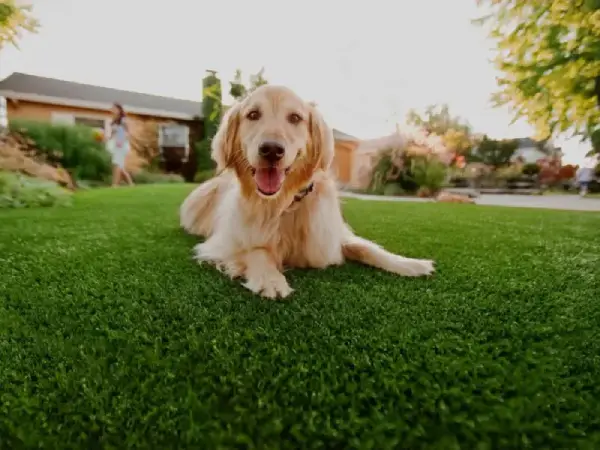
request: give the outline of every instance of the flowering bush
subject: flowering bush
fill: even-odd
[[[440,190],[447,176],[448,165],[453,161],[454,155],[446,149],[441,137],[423,131],[415,127],[405,129],[403,133],[398,133],[386,138],[391,145],[387,148],[378,152],[376,161],[372,169],[368,191],[381,195],[387,192],[404,192],[414,194],[420,190],[433,195]],[[397,184],[401,189],[390,188],[391,183]]]
[[[561,167],[559,171],[559,177],[561,181],[566,181],[570,180],[574,178],[577,170],[575,166],[571,165],[566,165],[562,167]]]

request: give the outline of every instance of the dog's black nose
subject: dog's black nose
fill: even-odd
[[[259,155],[270,163],[274,163],[282,159],[286,150],[279,144],[275,142],[264,142],[259,148]]]

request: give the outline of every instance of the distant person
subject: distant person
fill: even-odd
[[[125,159],[130,150],[129,134],[124,109],[119,103],[114,103],[112,110],[113,115],[113,119],[111,123],[110,133],[107,140],[107,149],[112,157],[113,172],[112,175],[112,186],[116,187],[120,185],[122,175],[130,186],[134,184],[131,175],[125,169]]]
[[[580,195],[583,196],[587,195],[588,187],[591,181],[594,179],[596,166],[598,165],[598,155],[592,155],[585,158],[582,164],[577,171],[576,175],[576,179],[580,189]]]

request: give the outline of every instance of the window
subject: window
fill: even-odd
[[[159,134],[158,138],[160,147],[175,147],[184,148],[189,145],[189,129],[186,125],[174,124],[161,124],[159,127]]]
[[[74,122],[73,116],[70,114],[54,112],[52,112],[51,116],[51,120],[53,124],[72,125]]]
[[[77,125],[81,125],[86,126],[104,131],[105,127],[105,120],[103,119],[83,117],[77,117],[77,115],[74,119],[75,124]]]

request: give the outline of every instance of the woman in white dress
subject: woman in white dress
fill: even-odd
[[[113,172],[112,177],[112,186],[115,187],[119,186],[122,176],[129,185],[133,185],[133,181],[130,175],[125,168],[125,159],[130,150],[129,136],[124,109],[119,103],[115,103],[112,108],[113,118],[110,133],[107,140],[107,149],[112,157]]]

